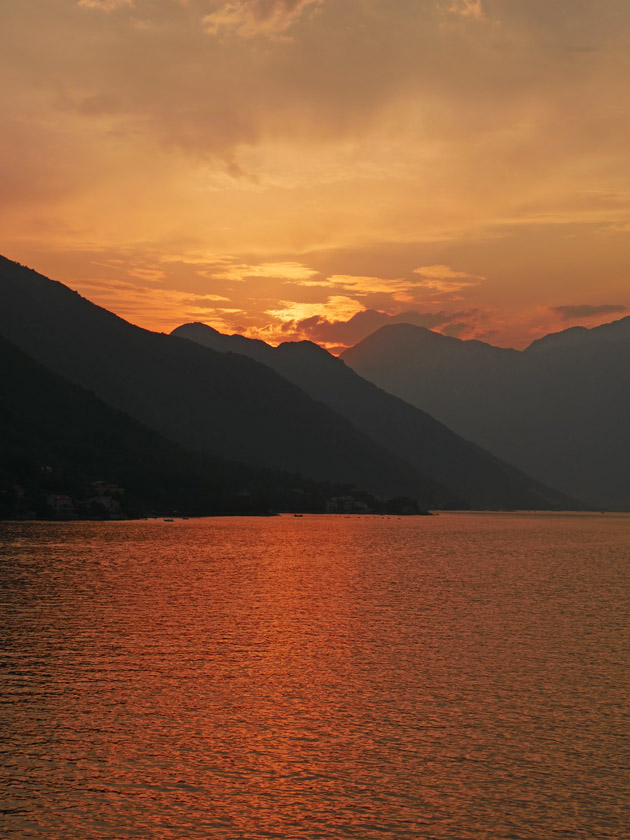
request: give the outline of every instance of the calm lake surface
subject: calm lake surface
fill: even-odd
[[[430,518],[326,517],[225,518],[168,522],[0,524],[1,633],[0,739],[3,838],[184,840],[188,838],[314,840],[392,838],[619,840],[630,836],[628,804],[629,730],[630,515],[444,514]]]

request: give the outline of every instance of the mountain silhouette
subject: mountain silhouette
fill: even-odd
[[[437,417],[449,427],[540,480],[597,508],[630,510],[630,316],[595,328],[573,327],[535,341],[524,351],[498,348],[480,341],[463,341],[411,325],[387,325],[344,353],[343,360],[362,376]]]
[[[327,499],[346,492],[346,488],[316,484],[298,476],[220,460],[201,453],[185,450],[100,400],[92,393],[54,374],[0,337],[0,379],[11,398],[0,401],[0,518],[31,511],[42,517],[54,513],[46,506],[46,495],[62,493],[82,502],[96,495],[95,484],[125,488],[119,499],[124,514],[133,515],[155,512],[195,515],[223,513],[264,513],[270,510],[312,512],[324,512]],[[92,503],[90,511],[83,505],[83,514],[105,514],[102,505]],[[15,496],[16,484],[21,496]]]
[[[98,399],[94,394],[59,377],[0,337],[0,378],[9,397],[0,402],[0,514],[8,515],[29,509],[40,515],[52,514],[46,507],[46,494],[62,493],[78,500],[97,495],[92,486],[97,483],[125,488],[120,498],[126,515],[158,511],[191,514],[261,512],[271,508],[308,509],[312,502],[322,507],[322,490],[289,474],[272,473],[187,451]],[[103,513],[104,508],[96,504],[91,513]],[[18,484],[20,496],[14,494]]]
[[[328,407],[310,397],[271,369],[241,355],[220,353],[179,338],[144,330],[93,304],[65,286],[4,258],[0,258],[0,334],[29,356],[71,382],[92,391],[100,399],[181,446],[251,465],[302,474],[313,479],[348,484],[385,496],[410,496],[426,506],[458,506],[463,500],[384,448]]]
[[[550,489],[455,434],[431,416],[363,379],[342,361],[311,342],[288,342],[274,348],[259,340],[253,340],[237,335],[225,335],[204,324],[194,323],[177,327],[172,334],[225,353],[239,353],[266,364],[314,398],[326,404],[397,456],[406,460],[441,484],[445,485],[474,508],[540,508],[577,506],[575,502]]]

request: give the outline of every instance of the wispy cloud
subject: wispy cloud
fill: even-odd
[[[78,0],[78,7],[101,9],[103,11],[109,12],[121,7],[133,5],[133,0]]]
[[[228,330],[233,316],[241,312],[239,308],[224,306],[229,300],[223,296],[211,294],[198,294],[162,288],[157,295],[154,287],[142,286],[123,280],[117,280],[112,278],[102,279],[96,277],[82,281],[81,291],[97,304],[114,311],[120,316],[134,323],[141,323],[150,320],[154,329],[164,329],[169,330],[179,323],[194,320],[200,320],[211,324],[221,330]]]
[[[478,20],[483,20],[486,18],[481,0],[455,0],[451,5],[449,9],[452,13],[462,15],[460,16],[474,18]]]
[[[299,284],[304,287],[333,288],[350,293],[361,298],[372,295],[387,295],[398,301],[410,301],[414,299],[414,293],[418,287],[444,293],[460,291],[467,287],[477,285],[484,277],[454,271],[447,266],[435,265],[416,269],[412,273],[418,275],[420,279],[403,277],[395,278],[384,278],[376,276],[341,274],[333,274],[326,277],[320,276],[316,279],[305,279]]]
[[[298,20],[307,8],[319,5],[323,0],[229,0],[225,2],[215,2],[216,8],[203,18],[204,29],[209,34],[215,36],[234,36],[247,39],[259,36],[275,37],[284,35]]]
[[[332,287],[362,298],[372,295],[385,295],[390,296],[395,300],[408,300],[407,294],[417,283],[404,278],[382,278],[374,276],[370,276],[343,274],[333,274],[327,277],[312,281],[307,285]]]
[[[157,283],[161,281],[165,278],[165,273],[162,269],[155,267],[134,267],[129,270],[129,275],[146,282],[153,282]]]
[[[290,262],[273,262],[250,265],[246,264],[235,264],[215,272],[214,276],[220,279],[241,282],[251,278],[276,278],[294,282],[309,281],[318,272],[298,262],[288,261]]]
[[[363,310],[363,306],[355,300],[348,297],[333,295],[323,303],[299,303],[287,301],[282,301],[282,306],[278,308],[267,310],[267,314],[280,321],[291,324],[314,317],[335,320],[349,319],[354,315]]]
[[[469,287],[477,285],[487,278],[480,275],[476,275],[461,271],[457,271],[446,265],[437,264],[417,268],[412,271],[421,278],[416,284],[440,293],[457,292]]]
[[[559,315],[561,319],[565,321],[576,320],[610,314],[621,314],[628,311],[628,306],[621,304],[611,304],[609,305],[564,305],[551,307],[551,311]]]

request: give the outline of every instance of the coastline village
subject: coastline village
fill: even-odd
[[[39,498],[38,510],[33,509],[32,502],[23,485],[15,484],[0,490],[0,500],[8,510],[13,510],[14,518],[27,520],[44,518],[42,514],[49,514],[49,519],[66,521],[88,519],[120,520],[129,518],[123,507],[125,489],[109,482],[99,480],[91,483],[84,498],[77,498],[65,493],[49,492]],[[52,476],[52,467],[42,467],[42,472],[48,471]]]
[[[17,483],[0,486],[0,519],[69,521],[86,520],[121,520],[143,518],[157,518],[163,516],[189,516],[189,512],[176,510],[138,510],[137,505],[128,498],[125,488],[104,480],[97,480],[90,483],[83,493],[68,490],[64,492],[42,491],[34,493]],[[350,493],[328,497],[322,494],[318,509],[314,510],[308,505],[291,505],[286,511],[264,510],[265,515],[273,515],[277,513],[301,513],[321,513],[347,515],[425,515],[428,511],[423,510],[414,499],[403,497],[392,499],[383,499],[356,490],[355,496]],[[249,490],[245,489],[237,494],[241,503],[241,510],[233,513],[262,513],[251,509],[253,498]],[[52,477],[54,471],[49,467],[41,467],[43,479]],[[293,492],[296,498],[302,497],[303,491],[297,487]]]

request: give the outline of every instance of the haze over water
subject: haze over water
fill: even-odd
[[[0,523],[0,580],[2,584],[2,788],[7,792],[0,827],[6,838],[104,838],[331,839],[415,838],[553,840],[599,840],[627,836],[628,694],[630,515],[444,514],[430,518],[320,517],[95,523]]]

